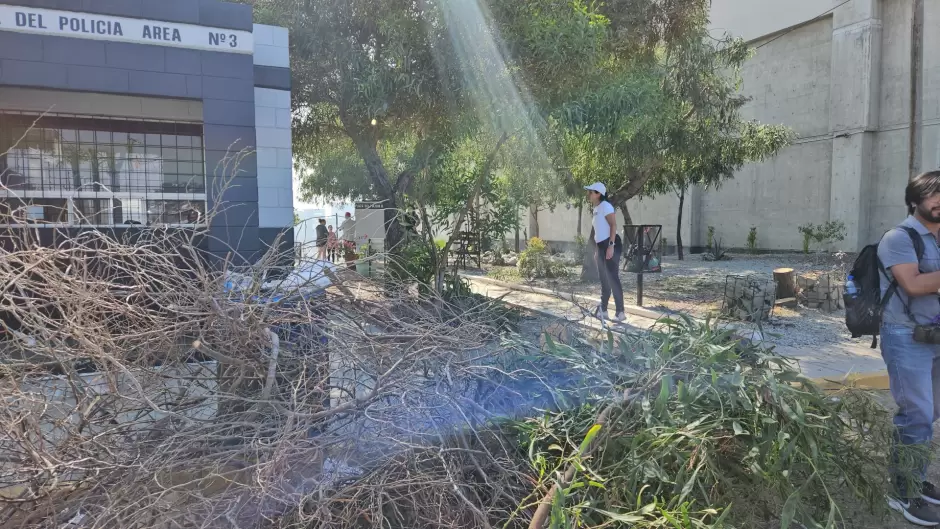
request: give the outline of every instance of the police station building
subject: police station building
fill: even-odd
[[[253,24],[251,7],[217,0],[0,0],[0,203],[5,233],[24,227],[51,244],[60,234],[91,227],[118,232],[165,225],[206,229],[203,248],[216,258],[254,259],[282,235],[281,248],[288,252],[293,246],[292,166],[288,34],[285,28]]]

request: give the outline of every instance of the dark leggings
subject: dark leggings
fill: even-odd
[[[607,311],[611,294],[613,293],[616,310],[618,314],[624,311],[624,302],[622,285],[619,276],[619,263],[623,249],[621,239],[617,236],[614,248],[614,256],[609,260],[606,259],[606,253],[609,246],[608,240],[597,244],[596,262],[602,286],[601,307],[602,311]]]

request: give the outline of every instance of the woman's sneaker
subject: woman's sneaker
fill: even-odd
[[[626,316],[625,312],[618,312],[615,317],[614,320],[618,322],[623,322],[627,320],[627,316]]]
[[[595,310],[594,313],[595,317],[602,321],[606,321],[609,317],[607,311],[602,308],[601,305],[598,305]]]
[[[931,505],[924,498],[916,498],[908,500],[902,500],[889,498],[888,503],[889,507],[901,513],[907,521],[919,526],[926,527],[933,527],[940,526],[940,516],[936,513]]]

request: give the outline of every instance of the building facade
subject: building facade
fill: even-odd
[[[711,30],[742,37],[752,45],[755,54],[744,67],[742,92],[751,98],[743,117],[790,126],[797,136],[792,145],[770,160],[745,167],[719,189],[693,190],[687,198],[682,230],[687,245],[703,246],[710,225],[726,246],[744,248],[750,228],[756,227],[760,249],[789,250],[801,249],[800,225],[839,221],[847,227],[846,240],[833,246],[835,250],[856,251],[905,218],[904,188],[911,175],[940,166],[940,55],[925,51],[936,49],[940,34],[930,29],[940,24],[940,0],[712,0]],[[630,211],[635,223],[662,224],[668,241],[675,241],[678,201],[673,195],[630,202]],[[553,212],[539,212],[539,233],[548,240],[571,241],[575,235],[571,227],[577,225],[577,210],[562,207]],[[585,211],[584,236],[591,226]]]
[[[289,253],[293,247],[293,210],[289,55],[287,29],[253,23],[251,6],[211,0],[0,0],[0,208],[7,233],[24,226],[51,242],[60,234],[91,227],[116,232],[166,225],[205,232],[200,243],[212,258],[251,262],[274,245]]]

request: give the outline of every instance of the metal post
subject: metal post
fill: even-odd
[[[643,267],[645,266],[644,247],[644,234],[642,228],[637,228],[636,239],[637,248],[635,258],[639,263],[637,274],[637,306],[643,307]]]
[[[643,274],[638,272],[637,277],[637,303],[638,308],[643,306]]]

